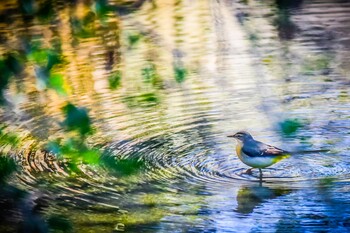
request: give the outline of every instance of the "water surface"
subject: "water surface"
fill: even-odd
[[[74,232],[316,232],[324,231],[343,232],[350,230],[350,206],[348,190],[350,174],[349,148],[350,138],[349,58],[350,4],[346,1],[170,1],[109,1],[107,9],[103,3],[51,1],[50,15],[42,14],[29,2],[6,1],[0,8],[1,55],[13,54],[23,60],[23,69],[15,75],[3,91],[4,104],[0,110],[2,123],[6,132],[16,133],[21,139],[20,146],[15,149],[3,142],[2,152],[13,156],[21,169],[8,183],[28,193],[27,202],[45,203],[40,212],[40,224],[44,224],[48,217],[54,214],[61,216],[55,227],[70,225]],[[63,127],[70,127],[62,109],[68,102],[86,110],[91,119],[92,133],[84,138],[84,144],[109,152],[104,156],[130,161],[112,171],[105,165],[77,162],[77,168],[67,165],[69,158],[62,159],[47,147],[52,141],[67,141],[78,136]],[[289,150],[306,150],[329,149],[329,152],[294,156],[264,170],[264,182],[259,182],[257,170],[251,175],[241,174],[247,167],[235,156],[235,142],[226,136],[239,130],[247,130],[258,140]],[[6,233],[16,228],[12,223],[24,222],[26,215],[11,219],[1,229]],[[48,70],[46,56],[60,53],[60,61]]]

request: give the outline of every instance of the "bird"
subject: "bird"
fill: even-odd
[[[270,166],[280,161],[289,157],[294,154],[302,154],[324,152],[330,152],[326,149],[315,150],[297,151],[287,151],[261,142],[254,139],[251,134],[245,131],[240,131],[232,135],[226,136],[237,140],[236,151],[238,158],[245,164],[251,167],[245,173],[250,175],[253,168],[258,168],[260,173],[260,179],[262,179],[262,169]]]

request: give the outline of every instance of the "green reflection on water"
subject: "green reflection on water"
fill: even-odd
[[[155,64],[151,63],[150,63],[145,67],[143,68],[141,72],[143,79],[145,83],[150,83],[154,86],[159,86],[160,82],[161,84],[161,79],[156,69],[156,68]]]
[[[117,71],[115,72],[109,76],[108,81],[109,81],[109,85],[110,89],[114,90],[119,88],[121,85],[121,80],[122,76],[120,71]]]
[[[17,76],[20,75],[23,70],[24,57],[19,53],[15,51],[6,54],[2,56],[0,56],[0,104],[4,104],[4,98],[3,93],[8,86],[12,78]]]
[[[134,48],[142,38],[142,35],[137,33],[131,33],[133,34],[129,34],[128,37],[127,37],[130,48]]]
[[[175,80],[179,83],[180,83],[184,82],[188,72],[186,69],[186,68],[179,66],[175,66],[174,69],[175,76]]]
[[[73,226],[71,222],[63,215],[53,214],[55,215],[50,215],[47,220],[50,229],[56,232],[73,232]]]
[[[79,19],[73,16],[71,19],[71,23],[74,35],[77,38],[90,38],[95,36],[95,26],[94,22],[95,18],[95,14],[93,12],[89,12],[83,17],[85,18]]]
[[[230,47],[245,47],[236,37],[239,33],[229,38],[221,27],[226,21],[231,28],[230,17],[243,12],[230,12],[229,6],[219,5],[212,9],[201,10],[198,6],[205,8],[204,2],[195,1],[187,6],[184,1],[167,2],[157,1],[147,2],[142,6],[145,1],[126,2],[101,0],[80,2],[85,7],[79,8],[76,4],[52,1],[35,2],[22,0],[20,6],[26,14],[35,15],[34,19],[16,15],[16,23],[4,31],[18,32],[15,37],[26,38],[12,44],[32,44],[21,49],[3,48],[7,52],[1,56],[0,65],[1,74],[0,95],[9,90],[11,108],[20,120],[8,121],[30,130],[35,127],[47,132],[47,149],[64,161],[62,167],[70,171],[69,175],[75,178],[87,177],[81,166],[88,164],[97,171],[90,179],[117,179],[121,182],[112,185],[108,182],[99,185],[125,195],[128,200],[125,208],[130,211],[105,213],[97,208],[86,213],[84,207],[73,206],[68,210],[81,232],[110,230],[118,226],[139,229],[147,225],[156,225],[167,216],[182,217],[181,221],[194,223],[201,208],[202,193],[194,193],[179,195],[153,193],[145,187],[139,187],[144,180],[144,163],[137,159],[147,156],[149,152],[160,152],[155,162],[165,162],[145,175],[157,177],[156,172],[167,174],[165,179],[168,186],[179,176],[188,176],[180,171],[185,167],[191,171],[190,175],[206,176],[206,171],[200,170],[208,159],[202,155],[202,160],[195,156],[203,149],[220,154],[226,144],[220,138],[224,131],[239,127],[251,126],[257,131],[264,131],[270,127],[258,122],[263,118],[269,118],[270,113],[265,115],[254,112],[264,100],[252,101],[244,96],[255,98],[261,84],[249,75],[255,71],[251,64],[247,67],[241,66],[241,57],[252,57],[245,50],[235,51]],[[283,1],[276,1],[277,15],[273,15],[275,25],[268,25],[270,13],[265,13],[268,20],[254,21],[255,9],[244,16],[247,26],[253,22],[249,31],[244,35],[257,49],[273,47],[271,51],[280,51],[277,40],[269,35],[269,26],[265,34],[259,32],[254,24],[277,27],[280,39],[291,39],[294,26],[289,8],[293,8],[292,0],[283,5]],[[106,145],[105,133],[115,140],[130,138],[147,141],[155,132],[170,138],[175,142],[170,145],[154,148],[146,143],[137,149],[149,149],[143,154],[125,152],[131,157],[125,157],[121,154],[109,154],[95,144],[96,137]],[[237,212],[248,214],[266,202],[284,195],[283,191],[265,188],[248,187],[239,191],[237,198],[238,205]],[[302,74],[327,73],[332,65],[332,58],[323,55],[303,59],[296,76]],[[92,180],[66,179],[59,177],[62,187],[69,183],[68,191],[81,184],[81,190],[72,190],[82,195],[87,193],[96,198],[104,194],[96,191],[96,187],[88,184]],[[319,92],[312,90],[293,91],[293,80],[289,78],[289,84],[267,80],[270,92],[281,89],[297,100],[300,94]],[[295,135],[307,124],[294,115],[278,124],[285,135]],[[49,227],[59,231],[72,231],[69,221],[60,215],[52,215],[48,221]],[[280,61],[291,64],[293,60],[283,59],[277,54],[269,55],[270,51],[261,50],[266,58],[258,59],[272,68],[278,66]],[[12,134],[1,134],[1,144],[17,145],[20,139]],[[205,28],[208,33],[214,21],[218,35],[196,34],[198,28]],[[43,167],[43,179],[55,175],[56,169]],[[11,84],[14,79],[26,87],[18,94]],[[28,186],[35,186],[34,182],[39,182],[39,169],[28,171],[35,181]],[[42,88],[33,88],[31,76],[41,80]],[[29,164],[39,165],[47,162],[28,156]],[[118,41],[125,30],[138,32],[127,35],[126,41]],[[344,91],[338,95],[346,106],[348,93]],[[49,132],[51,122],[63,122],[55,129]],[[247,5],[242,11],[249,8],[253,1],[240,1]],[[47,89],[54,89],[60,96],[52,95]],[[3,170],[5,175],[12,172],[5,166]],[[169,19],[173,27],[168,32],[169,24],[164,19]],[[312,138],[308,135],[299,139],[308,141]],[[23,26],[22,30],[13,30],[18,24]],[[130,16],[126,15],[139,8],[141,10]],[[201,23],[197,22],[197,10],[200,16]],[[193,70],[205,70],[192,75]],[[179,50],[178,54],[172,54],[172,50]],[[7,33],[12,43],[12,33]],[[264,41],[274,42],[265,46]],[[132,145],[125,150],[136,149]],[[66,189],[61,196],[68,195]],[[221,170],[219,164],[214,170]],[[208,188],[213,188],[209,180]],[[212,12],[215,18],[208,17]],[[327,77],[324,81],[333,81]],[[289,110],[299,109],[293,106]],[[88,106],[91,111],[81,106]],[[140,192],[139,198],[133,199]],[[259,51],[252,55],[258,56]],[[59,111],[63,107],[63,114]],[[223,4],[219,1],[214,4]]]
[[[140,161],[136,158],[137,159],[127,158],[129,159],[118,158],[114,156],[107,153],[106,153],[102,155],[100,160],[100,164],[106,167],[113,174],[117,176],[126,176],[134,174],[138,172],[143,168],[144,164],[144,163]]]
[[[156,93],[151,92],[149,93],[145,93],[140,95],[128,96],[124,98],[123,99],[127,106],[131,108],[140,107],[148,107],[152,106],[157,105],[159,104],[161,99],[160,98]]]
[[[17,166],[13,159],[7,156],[1,155],[0,156],[0,183],[4,183],[11,174],[17,170]]]
[[[303,125],[299,119],[287,119],[279,123],[280,126],[282,131],[285,135],[290,135],[294,133],[300,128],[303,126]]]
[[[53,89],[57,91],[57,93],[61,94],[62,95],[66,95],[67,93],[66,89],[64,87],[64,80],[63,75],[59,74],[51,74],[49,78],[49,80],[48,87]]]
[[[13,133],[7,132],[6,127],[2,126],[0,129],[0,144],[3,145],[8,145],[15,146],[19,143],[20,139],[17,135]]]
[[[329,55],[324,55],[320,54],[322,55],[310,56],[305,58],[301,68],[302,72],[306,74],[314,74],[315,72],[320,73],[326,73],[330,67],[331,65],[332,57]]]
[[[77,107],[70,103],[67,104],[67,105],[63,107],[63,111],[65,114],[66,118],[63,123],[63,126],[69,131],[76,130],[80,133],[81,137],[92,133],[91,121],[89,116],[88,115],[87,109]]]

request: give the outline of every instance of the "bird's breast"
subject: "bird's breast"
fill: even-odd
[[[236,152],[239,159],[245,164],[252,167],[257,168],[264,168],[269,166],[277,162],[276,158],[268,156],[254,156],[254,157],[246,155],[242,150],[243,145],[240,143],[238,143],[236,147]]]
[[[243,147],[242,143],[237,143],[236,148],[236,153],[240,160],[243,160],[242,155],[242,145]]]

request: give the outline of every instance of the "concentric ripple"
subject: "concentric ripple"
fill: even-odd
[[[108,232],[123,221],[128,222],[136,232],[142,232],[151,225],[150,232],[178,232],[177,224],[188,223],[184,232],[231,232],[226,220],[236,218],[246,232],[257,232],[244,218],[256,209],[254,223],[260,221],[268,230],[273,223],[283,225],[283,219],[277,223],[278,214],[266,220],[263,201],[276,199],[276,206],[298,206],[293,195],[309,201],[308,194],[292,192],[292,186],[309,188],[314,192],[312,182],[320,183],[335,180],[341,182],[350,180],[349,146],[350,142],[349,53],[349,4],[344,1],[297,1],[284,5],[279,1],[169,1],[138,1],[142,6],[135,6],[129,11],[121,9],[100,21],[81,16],[86,22],[76,23],[80,31],[99,25],[89,38],[72,39],[76,35],[61,36],[62,51],[67,62],[57,69],[64,77],[64,84],[68,86],[67,96],[61,97],[52,90],[37,90],[34,78],[28,73],[32,68],[23,71],[23,97],[17,94],[22,83],[14,83],[4,95],[11,106],[0,110],[1,120],[8,125],[18,126],[18,131],[28,131],[35,138],[14,151],[6,145],[1,145],[1,152],[13,156],[22,169],[12,182],[29,190],[38,190],[52,197],[56,206],[76,210],[77,217],[85,208],[99,216],[100,224],[112,225]],[[40,146],[54,140],[72,136],[62,127],[62,106],[66,101],[88,110],[94,133],[84,144],[107,151],[118,160],[136,160],[144,165],[135,172],[127,175],[111,171],[103,165],[78,163],[76,168],[69,167],[68,158],[60,159]],[[329,152],[293,156],[263,170],[262,183],[256,168],[251,175],[244,173],[247,168],[235,155],[235,142],[225,136],[240,130],[247,130],[258,140],[288,150],[306,150],[329,149]],[[64,35],[73,30],[64,27],[69,21],[73,5],[56,15],[57,27],[42,26],[44,37]],[[3,22],[0,26],[5,38],[13,40],[13,30]],[[40,24],[28,30],[28,26],[35,22],[16,24],[24,26],[23,32],[41,31]],[[296,210],[281,210],[291,216],[300,216],[306,212],[300,208]],[[310,203],[321,209],[305,211],[309,213],[322,213],[320,201],[313,198]],[[325,219],[330,223],[334,223],[321,215],[309,217],[305,219]],[[110,87],[111,77],[116,78],[117,86]],[[106,212],[112,218],[103,223]],[[144,215],[155,217],[147,223]],[[344,226],[349,223],[345,218],[339,222]],[[15,41],[11,45],[23,45],[23,41]],[[257,190],[263,190],[266,196],[259,196]],[[89,219],[80,225],[90,226]],[[42,45],[49,44],[56,39],[52,38]],[[7,52],[6,46],[1,46],[1,51]],[[120,1],[106,1],[118,5]],[[233,198],[238,204],[232,208]],[[12,18],[22,19],[21,15]],[[186,209],[189,204],[193,209]]]

